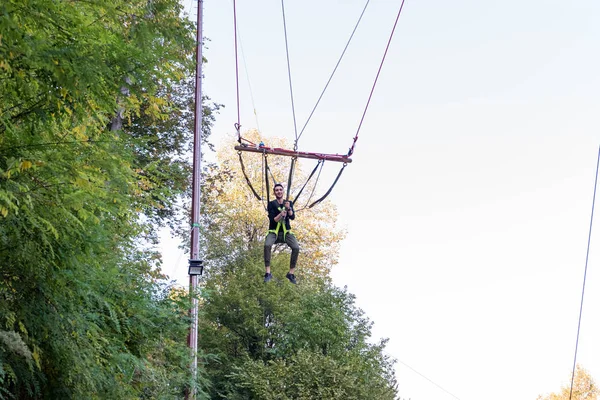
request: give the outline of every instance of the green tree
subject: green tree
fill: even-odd
[[[211,399],[395,399],[396,385],[392,360],[384,354],[385,340],[374,344],[370,343],[371,323],[361,310],[354,305],[354,297],[345,290],[341,290],[322,280],[317,279],[293,286],[284,278],[286,257],[275,258],[273,270],[275,279],[266,285],[259,278],[263,267],[260,252],[242,254],[228,266],[225,273],[209,278],[203,291],[203,302],[200,320],[200,345],[205,351],[209,350],[217,357],[206,362],[205,367],[213,385],[210,391]]]
[[[191,93],[184,78],[193,72],[194,28],[181,14],[183,8],[176,0],[92,1],[6,0],[0,6],[0,383],[0,398],[96,399],[115,398],[180,398],[189,381],[189,353],[183,341],[187,328],[187,300],[173,295],[160,272],[160,258],[152,245],[157,225],[175,222],[174,203],[188,188],[185,177],[188,167],[182,156],[188,145]],[[117,115],[122,129],[112,130]],[[209,116],[204,129],[208,130],[212,121]],[[166,135],[174,127],[174,135]]]
[[[397,392],[392,360],[384,354],[386,340],[371,343],[371,322],[354,303],[354,296],[330,284],[329,270],[337,261],[337,248],[345,234],[337,226],[337,213],[334,205],[326,201],[317,207],[300,211],[293,227],[301,243],[302,251],[297,273],[301,276],[300,285],[291,285],[283,276],[287,270],[289,253],[284,245],[273,254],[272,269],[274,280],[265,285],[261,279],[264,268],[262,257],[264,236],[267,230],[267,220],[264,204],[257,200],[247,186],[231,142],[218,150],[218,163],[208,166],[203,191],[203,239],[209,267],[201,292],[202,303],[199,324],[200,349],[215,355],[203,363],[212,386],[209,390],[210,399],[393,399]],[[254,187],[265,194],[261,154],[245,154],[244,159],[245,170]],[[286,180],[290,159],[285,157],[269,157],[269,165],[276,180]],[[254,142],[264,141],[275,147],[286,147],[282,140],[263,138],[255,131],[244,135]],[[292,193],[296,193],[307,177],[298,169]],[[296,205],[297,210],[306,202],[306,197]],[[309,185],[305,191],[309,194],[313,188]]]
[[[573,388],[571,393],[570,379],[568,385],[563,386],[559,392],[537,397],[537,400],[597,400],[600,390],[591,376],[586,370],[577,364],[573,381]]]
[[[180,205],[182,201],[182,193],[185,200],[191,197],[190,177],[192,173],[190,161],[192,146],[194,95],[194,79],[187,78],[178,82],[173,82],[157,88],[156,98],[161,100],[161,112],[158,118],[150,111],[155,103],[148,101],[141,102],[139,112],[126,121],[123,127],[136,158],[134,164],[137,175],[140,198],[140,208],[155,228],[167,223],[173,231],[181,230],[183,225],[188,225],[189,211]],[[201,130],[202,144],[212,150],[213,146],[209,141],[212,126],[215,116],[221,105],[210,102],[210,97],[203,96],[203,114]],[[186,239],[190,231],[185,229]]]

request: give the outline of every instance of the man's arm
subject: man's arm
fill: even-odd
[[[272,202],[269,202],[267,207],[268,217],[271,223],[276,222],[274,223],[279,222],[276,220],[275,219],[279,213],[279,212]]]
[[[278,207],[273,203],[269,202],[267,209],[270,222],[272,222],[276,223],[280,222],[286,213],[286,211],[279,211]]]

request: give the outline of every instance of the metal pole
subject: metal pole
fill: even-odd
[[[203,111],[202,106],[202,47],[203,43],[202,24],[203,0],[198,0],[197,23],[196,61],[195,90],[194,130],[193,149],[193,169],[192,192],[192,213],[191,217],[192,223],[190,266],[196,261],[200,260],[199,247],[200,197],[201,179],[201,136]],[[192,360],[191,367],[192,377],[195,383],[197,372],[197,355],[198,333],[198,300],[194,295],[196,291],[198,283],[198,274],[190,274],[190,294],[192,298],[191,319],[191,324],[188,337],[188,343],[192,356]],[[195,388],[191,387],[186,394],[186,399],[195,399]]]

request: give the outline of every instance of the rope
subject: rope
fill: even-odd
[[[355,136],[351,147],[348,152],[348,156],[351,156],[353,154],[355,145],[358,138],[358,135],[365,117],[367,111],[374,91],[381,71],[389,48],[400,16],[404,5],[404,0],[402,0],[397,16],[384,53],[377,73],[362,116]]]
[[[360,23],[370,1],[371,0],[367,0],[367,1],[353,30],[340,57],[339,58],[336,65],[327,82],[316,103],[299,134],[297,140],[299,140],[312,117],[321,100],[341,62],[350,43]]]
[[[282,12],[284,29],[284,33],[286,52],[287,64],[288,76],[290,92],[292,112],[293,118],[295,138],[294,147],[294,151],[298,150],[297,149],[298,135],[296,119],[294,103],[293,90],[292,86],[291,69],[290,64],[288,43],[286,21],[284,4],[284,0],[281,0]]]
[[[576,366],[577,355],[581,321],[584,297],[588,263],[589,254],[593,221],[594,208],[595,202],[597,185],[598,175],[598,171],[600,164],[600,146],[599,148],[595,178],[593,197],[591,213],[587,247],[585,265],[581,298],[577,331],[577,335],[575,347],[575,352],[572,372],[572,376],[570,388],[569,400],[573,399],[572,398],[573,386]]]
[[[236,90],[237,112],[237,121],[236,128],[238,135],[238,142],[242,143],[241,142],[240,129],[241,125],[240,120],[240,106],[239,83],[239,76],[238,53],[238,48],[237,25],[236,2],[237,1],[233,0],[233,5],[234,27],[234,33],[235,65]]]

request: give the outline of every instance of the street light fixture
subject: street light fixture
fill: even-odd
[[[189,262],[188,274],[191,276],[201,276],[203,273],[204,266],[204,262],[205,261],[201,260],[190,259]]]

